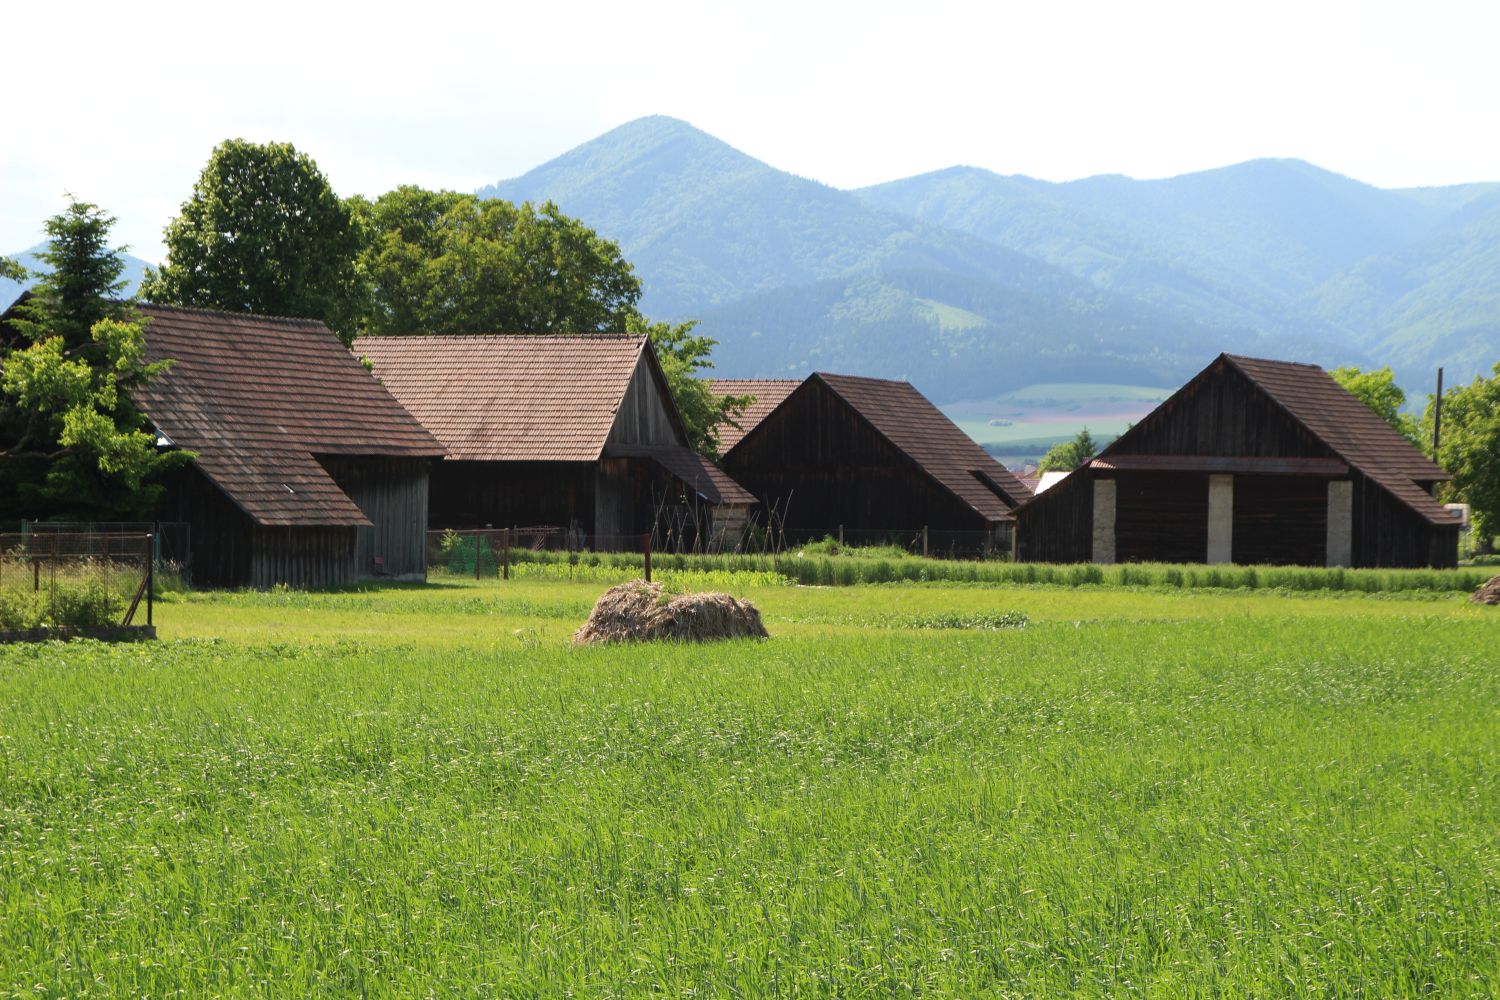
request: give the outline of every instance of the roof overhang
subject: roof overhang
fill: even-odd
[[[1306,457],[1256,457],[1122,454],[1097,457],[1088,463],[1088,467],[1097,471],[1123,471],[1197,472],[1223,474],[1304,476],[1335,478],[1348,475],[1350,468],[1347,463],[1337,459]]]

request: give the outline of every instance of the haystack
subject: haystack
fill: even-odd
[[[749,603],[722,593],[702,593],[682,595],[670,598],[660,585],[637,580],[613,587],[599,599],[586,622],[574,636],[574,642],[583,644],[665,640],[696,642],[745,637],[764,638],[768,636],[757,609]]]
[[[1471,601],[1482,604],[1491,605],[1500,605],[1500,575],[1496,575],[1482,586],[1472,595]]]

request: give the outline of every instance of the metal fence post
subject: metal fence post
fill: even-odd
[[[509,570],[511,543],[511,532],[509,528],[503,529],[502,552],[502,576],[504,580],[509,580]]]
[[[481,545],[482,534],[477,529],[474,536],[475,544],[475,554],[474,577],[477,582],[480,578],[480,567]]]
[[[929,556],[929,537],[928,526],[924,525],[922,529],[922,546],[924,558]]]
[[[644,541],[643,553],[644,559],[644,578],[647,583],[651,583],[651,534],[646,534]]]
[[[147,583],[146,593],[147,609],[147,627],[153,626],[154,594],[154,574],[156,550],[155,546],[160,537],[149,533],[146,537],[146,561]]]

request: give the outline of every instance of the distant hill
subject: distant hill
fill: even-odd
[[[128,254],[124,256],[125,270],[122,276],[127,283],[123,293],[128,296],[133,295],[144,277],[146,269],[152,266],[148,262]],[[0,277],[0,311],[7,309],[31,283],[19,283]],[[46,270],[38,255],[47,248],[45,242],[20,253],[6,254],[32,271]]]
[[[1489,371],[1500,358],[1500,193],[1499,189],[1466,200],[1420,242],[1388,254],[1371,257],[1328,280],[1303,300],[1308,310],[1332,323],[1371,332],[1378,338],[1371,352],[1402,371],[1422,376],[1415,383],[1420,391],[1429,391],[1433,367],[1445,364],[1449,385]]]
[[[1441,233],[1449,217],[1485,201],[1489,185],[1385,192],[1296,160],[1263,160],[1158,182],[1103,176],[1062,185],[959,167],[849,193],[779,171],[678,120],[654,117],[625,124],[519,177],[480,189],[481,196],[553,202],[620,243],[644,280],[643,310],[658,318],[700,318],[703,332],[719,338],[718,373],[739,376],[794,374],[816,366],[911,378],[940,401],[986,395],[1038,381],[1178,382],[1223,350],[1338,363],[1379,363],[1389,345],[1384,331],[1352,325],[1339,309],[1315,306],[1325,285],[1369,259],[1401,252]],[[1417,370],[1431,358],[1403,347],[1399,362]]]

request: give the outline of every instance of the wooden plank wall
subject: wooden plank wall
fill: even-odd
[[[1119,473],[1114,476],[1117,486],[1116,509],[1116,557],[1118,562],[1204,562],[1207,554],[1208,475],[1200,473]]]
[[[401,579],[423,579],[426,571],[425,533],[428,521],[429,460],[376,457],[325,456],[318,460],[372,523],[372,527],[356,529],[355,574],[361,578],[383,576]]]
[[[1016,557],[1024,562],[1069,563],[1089,562],[1092,556],[1093,480],[1089,472],[1081,472],[1065,479],[1051,488],[1033,504],[1019,508],[1016,513]]]
[[[985,531],[991,526],[977,511],[940,486],[845,403],[815,379],[796,392],[725,458],[725,470],[769,507],[774,503],[787,512],[786,525],[791,530],[846,528],[914,530]]]
[[[249,585],[251,577],[252,535],[253,522],[194,465],[174,472],[166,482],[162,502],[155,514],[158,520],[188,521],[192,548],[189,572],[192,585],[199,587],[239,587]]]
[[[687,445],[686,441],[673,422],[668,401],[643,355],[632,376],[607,439],[607,444],[614,445],[630,444],[653,445]]]
[[[1327,539],[1328,479],[1311,477],[1237,475],[1234,481],[1232,559],[1235,564],[1322,565],[1326,563]]]
[[[594,532],[596,462],[459,462],[443,460],[431,472],[427,521],[429,530],[548,525],[567,529],[576,525],[589,534]]]
[[[1440,527],[1432,524],[1390,495],[1386,490],[1362,475],[1356,474],[1353,502],[1354,543],[1352,555],[1353,565],[1371,567],[1424,567],[1451,568],[1457,565],[1458,525]]]
[[[358,580],[354,558],[356,539],[356,527],[269,527],[257,525],[251,531],[252,553],[249,585],[260,590],[281,584],[294,588],[310,588],[347,585]]]

